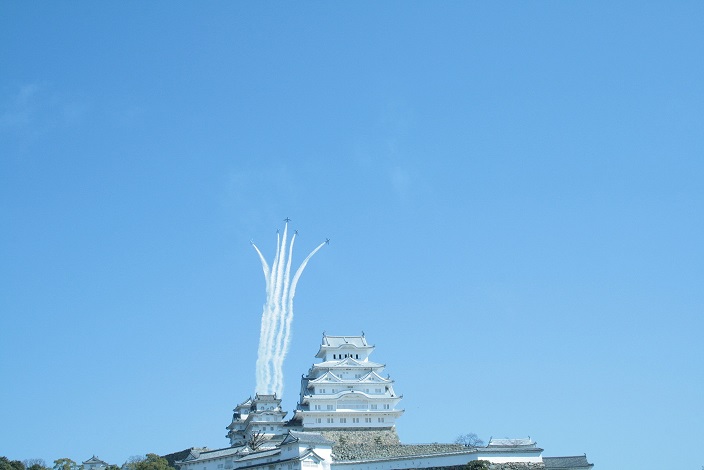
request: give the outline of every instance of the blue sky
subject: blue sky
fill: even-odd
[[[311,366],[322,334],[366,334],[405,399],[397,430],[404,443],[445,442],[470,431],[483,438],[532,436],[549,456],[586,454],[598,468],[700,468],[704,463],[697,450],[704,439],[704,319],[704,189],[704,5],[700,2],[362,2],[348,3],[200,2],[3,2],[0,6],[0,372],[0,454],[15,459],[68,457],[81,462],[94,454],[116,465],[137,454],[174,452],[191,446],[224,447],[232,407],[252,394],[264,282],[250,238],[271,258],[285,216],[299,232],[297,260],[328,237],[332,240],[309,264],[297,290],[291,348],[285,364],[284,408],[295,408],[300,376]]]

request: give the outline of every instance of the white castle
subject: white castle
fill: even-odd
[[[307,376],[302,377],[299,403],[292,419],[285,423],[286,412],[281,409],[281,400],[274,395],[256,394],[254,399],[249,398],[235,407],[231,424],[227,428],[231,446],[243,445],[255,438],[269,440],[290,430],[302,431],[359,430],[392,430],[395,434],[395,421],[404,412],[396,408],[402,397],[394,392],[392,379],[380,376],[385,366],[368,360],[375,347],[368,344],[364,334],[360,336],[328,336],[324,332],[321,345],[316,357],[322,360],[311,367]]]
[[[395,393],[392,380],[381,375],[385,365],[368,360],[375,347],[368,344],[365,336],[329,336],[324,333],[316,358],[320,359],[301,379],[300,399],[292,419],[285,421],[286,412],[281,409],[281,399],[274,394],[257,394],[237,405],[227,435],[231,446],[215,450],[191,449],[189,455],[176,463],[180,470],[397,470],[463,466],[474,460],[486,460],[495,465],[520,465],[524,468],[543,468],[553,470],[590,470],[593,465],[587,462],[586,456],[564,457],[543,457],[541,448],[531,439],[491,439],[487,446],[469,447],[459,444],[399,444],[396,432],[396,420],[405,412],[397,407],[402,397]]]
[[[304,430],[355,429],[371,428],[378,429],[391,429],[395,427],[395,421],[404,411],[395,409],[402,398],[394,392],[392,379],[381,377],[384,365],[368,360],[375,347],[368,344],[364,335],[358,336],[330,336],[323,334],[322,343],[316,357],[323,361],[314,364],[301,381],[300,400],[292,421]]]

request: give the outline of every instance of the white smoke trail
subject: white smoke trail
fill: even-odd
[[[290,277],[293,249],[295,243],[296,233],[291,240],[288,254],[285,271],[283,275],[283,284],[281,294],[278,298],[280,301],[280,309],[277,326],[276,337],[274,344],[272,367],[274,371],[273,383],[271,385],[271,389],[275,390],[279,396],[281,396],[283,379],[280,365],[278,359],[282,352],[283,345],[284,323],[289,305],[287,301],[290,282]]]
[[[293,317],[293,301],[295,294],[297,284],[308,262],[326,243],[324,241],[306,257],[297,270],[291,283],[287,298],[284,299],[287,306],[286,311],[286,316],[283,322],[283,343],[278,353],[275,357],[274,369],[276,373],[277,387],[277,396],[282,396],[283,390],[283,372],[282,368],[283,362],[288,351],[290,340],[290,330]]]
[[[268,357],[272,370],[272,375],[268,378],[270,379],[267,383],[267,388],[271,390],[276,390],[274,383],[276,379],[275,359],[277,355],[278,345],[278,331],[283,320],[284,315],[282,298],[285,293],[283,292],[284,286],[288,284],[284,279],[284,267],[287,263],[286,256],[286,250],[288,223],[285,224],[283,239],[280,247],[279,256],[279,260],[276,273],[276,286],[273,305],[276,319],[270,332],[270,342],[267,351]]]
[[[260,339],[256,369],[256,390],[262,393],[267,393],[267,384],[271,379],[272,373],[270,355],[268,347],[270,342],[271,332],[276,321],[275,317],[275,313],[272,307],[274,295],[276,278],[274,276],[279,258],[280,236],[277,230],[277,246],[273,264],[270,269],[260,251],[253,243],[255,249],[259,255],[263,266],[266,284],[266,301],[264,305],[261,324]]]
[[[267,327],[269,323],[268,308],[265,302],[263,309],[262,319],[260,333],[260,339],[258,351],[258,355],[256,365],[256,377],[257,391],[265,382],[263,374],[265,351],[265,342],[268,332]],[[258,247],[253,242],[252,245],[259,255],[265,279],[267,298],[269,297],[270,287],[270,274],[269,267],[264,257]]]
[[[284,229],[283,238],[277,233],[277,243],[275,257],[270,268],[267,263],[259,248],[252,243],[261,261],[266,283],[266,301],[263,310],[260,332],[260,340],[256,365],[256,393],[269,394],[276,393],[280,398],[283,390],[283,378],[282,367],[284,358],[287,354],[290,341],[290,330],[293,317],[293,299],[298,281],[310,258],[326,244],[322,243],[306,257],[297,270],[291,282],[290,278],[293,250],[296,234],[292,237],[287,254],[288,228],[288,222]]]
[[[282,242],[281,237],[277,230],[277,243],[275,257],[270,271],[271,287],[267,295],[267,300],[266,335],[264,348],[263,369],[263,373],[264,381],[262,389],[264,393],[269,394],[273,374],[272,357],[272,347],[273,337],[279,314],[277,310],[277,304],[276,300],[278,287],[278,268],[281,263],[281,247],[285,240]]]

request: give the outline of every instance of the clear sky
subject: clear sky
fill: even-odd
[[[118,465],[134,454],[175,452],[192,446],[224,447],[233,407],[252,394],[265,280],[250,238],[271,258],[285,216],[299,232],[297,261],[329,236],[331,242],[312,259],[298,286],[290,354],[285,363],[284,407],[290,413],[298,399],[299,380],[314,361],[323,330],[334,335],[365,333],[404,399],[397,431],[404,443],[446,442],[471,431],[483,438],[532,436],[549,456],[586,454],[598,469],[647,468],[701,469],[704,405],[704,8],[703,2],[125,2],[0,2],[0,454],[15,459],[69,457],[80,462],[94,455]]]

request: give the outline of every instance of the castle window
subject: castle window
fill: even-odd
[[[354,424],[355,423],[359,423],[359,418],[352,418]]]
[[[390,405],[388,404],[384,404],[384,409],[390,409]]]
[[[327,423],[333,423],[333,418],[327,418]]]
[[[346,418],[340,418],[340,423],[346,423]]]
[[[327,405],[327,410],[334,410],[334,405]]]
[[[316,418],[316,423],[321,423],[321,421],[322,423],[321,418]]]
[[[383,421],[384,423],[384,419],[385,418],[382,417],[378,418],[378,422],[382,423]]]
[[[358,354],[354,355],[357,356],[354,358],[359,359],[359,355]]]
[[[370,409],[376,410],[377,409],[377,405],[375,404],[371,404],[370,407]]]
[[[372,419],[370,418],[365,418],[365,422],[367,423],[371,423],[372,421]]]

